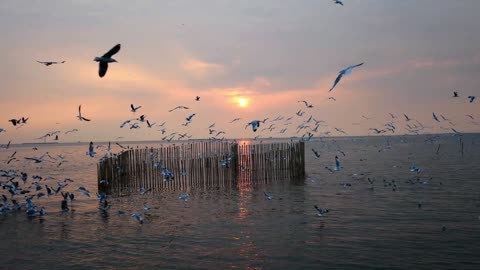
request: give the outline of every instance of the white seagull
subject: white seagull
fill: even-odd
[[[364,64],[365,63],[361,63],[359,64],[350,66],[345,69],[341,70],[339,73],[339,74],[334,82],[334,83],[329,92],[333,90],[338,83],[339,83],[343,76],[345,76],[351,73],[353,69],[360,66]]]
[[[104,77],[107,71],[108,67],[108,63],[118,62],[115,59],[111,58],[114,55],[119,52],[121,46],[122,45],[118,44],[116,45],[101,57],[96,57],[95,56],[94,61],[99,62],[99,77]]]

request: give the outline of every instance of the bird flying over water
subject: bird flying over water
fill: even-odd
[[[314,153],[316,159],[320,158],[320,154],[319,154],[317,150],[316,152],[316,150],[312,148],[312,152]]]
[[[323,209],[319,208],[316,204],[314,207],[318,212],[318,214],[317,215],[321,217],[325,215],[325,214],[329,212],[329,210],[327,209]]]
[[[100,78],[104,77],[107,71],[108,67],[108,63],[118,62],[116,60],[111,57],[120,51],[121,46],[122,45],[118,44],[111,49],[101,57],[96,57],[95,56],[94,61],[99,62],[99,71],[98,73]]]
[[[90,142],[89,147],[89,151],[88,149],[87,155],[91,156],[89,157],[94,157],[96,153],[95,151],[94,153],[94,147],[93,142]]]
[[[350,66],[345,69],[341,70],[339,73],[339,74],[334,82],[334,83],[329,92],[333,90],[338,83],[339,83],[343,76],[345,76],[351,73],[353,69],[360,66],[364,64],[365,63],[361,63],[359,64]]]
[[[64,61],[59,62],[51,61],[38,61],[37,59],[37,62],[46,66],[49,66],[55,64],[62,64],[66,62]]]
[[[458,92],[457,91],[453,91],[453,97],[459,97],[458,94]]]
[[[251,125],[252,126],[252,130],[255,132],[256,132],[260,125],[260,122],[265,123],[265,122],[268,118],[262,121],[258,120],[254,120],[246,124],[245,129],[249,126]]]
[[[468,96],[469,102],[471,103],[477,98],[475,96]]]
[[[81,121],[91,121],[91,120],[86,118],[82,116],[81,111],[81,105],[79,105],[77,118]]]
[[[200,101],[200,96],[196,96],[195,101]]]

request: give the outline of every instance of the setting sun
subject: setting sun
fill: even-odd
[[[239,98],[238,97],[237,102],[239,106],[240,107],[244,108],[248,106],[249,102],[250,101],[246,98]]]

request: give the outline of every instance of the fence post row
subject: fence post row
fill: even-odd
[[[156,190],[184,190],[188,188],[205,188],[212,186],[234,187],[246,181],[253,183],[258,182],[267,182],[279,179],[288,179],[292,181],[303,181],[305,177],[305,141],[294,142],[263,144],[242,144],[226,142],[192,142],[181,144],[162,145],[158,148],[130,149],[103,159],[97,166],[98,184],[98,191],[115,195],[127,194],[142,188]]]

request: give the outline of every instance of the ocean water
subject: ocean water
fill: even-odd
[[[168,191],[109,198],[111,207],[107,212],[101,211],[95,195],[97,179],[96,168],[98,157],[92,158],[86,155],[88,144],[39,145],[35,152],[31,145],[17,146],[0,150],[0,169],[6,170],[13,169],[28,172],[29,180],[23,187],[31,187],[32,175],[53,178],[39,181],[43,185],[56,186],[56,182],[68,177],[75,180],[63,190],[73,192],[76,197],[69,212],[62,212],[60,208],[61,195],[34,199],[35,204],[46,208],[47,214],[43,217],[28,218],[24,210],[0,214],[0,269],[480,269],[480,134],[466,134],[461,137],[448,135],[435,136],[369,137],[314,139],[306,144],[306,170],[308,177],[302,182],[279,181],[266,183],[243,181],[234,188]],[[63,156],[65,161],[34,163],[23,158],[43,155],[47,150],[52,157]],[[334,156],[340,157],[342,170],[332,173],[324,167],[334,167]],[[81,184],[91,191],[92,197],[86,197],[76,190]],[[144,214],[145,221],[142,225],[129,215],[136,212]],[[130,143],[131,147],[155,147],[156,143]],[[328,213],[320,218],[313,205],[328,209]],[[179,193],[187,193],[191,196],[186,203],[178,199]],[[8,157],[16,151],[16,159],[7,164]],[[421,169],[418,174],[409,169],[413,165]],[[146,212],[142,211],[144,202],[152,208]],[[273,196],[272,201],[265,198],[264,191]],[[312,147],[320,153],[320,158],[315,158]],[[16,195],[18,200],[24,204],[23,196]],[[6,189],[0,192],[10,198]],[[1,177],[0,181],[6,182],[9,178]],[[464,146],[462,155],[460,137]],[[97,148],[100,155],[104,150]]]

